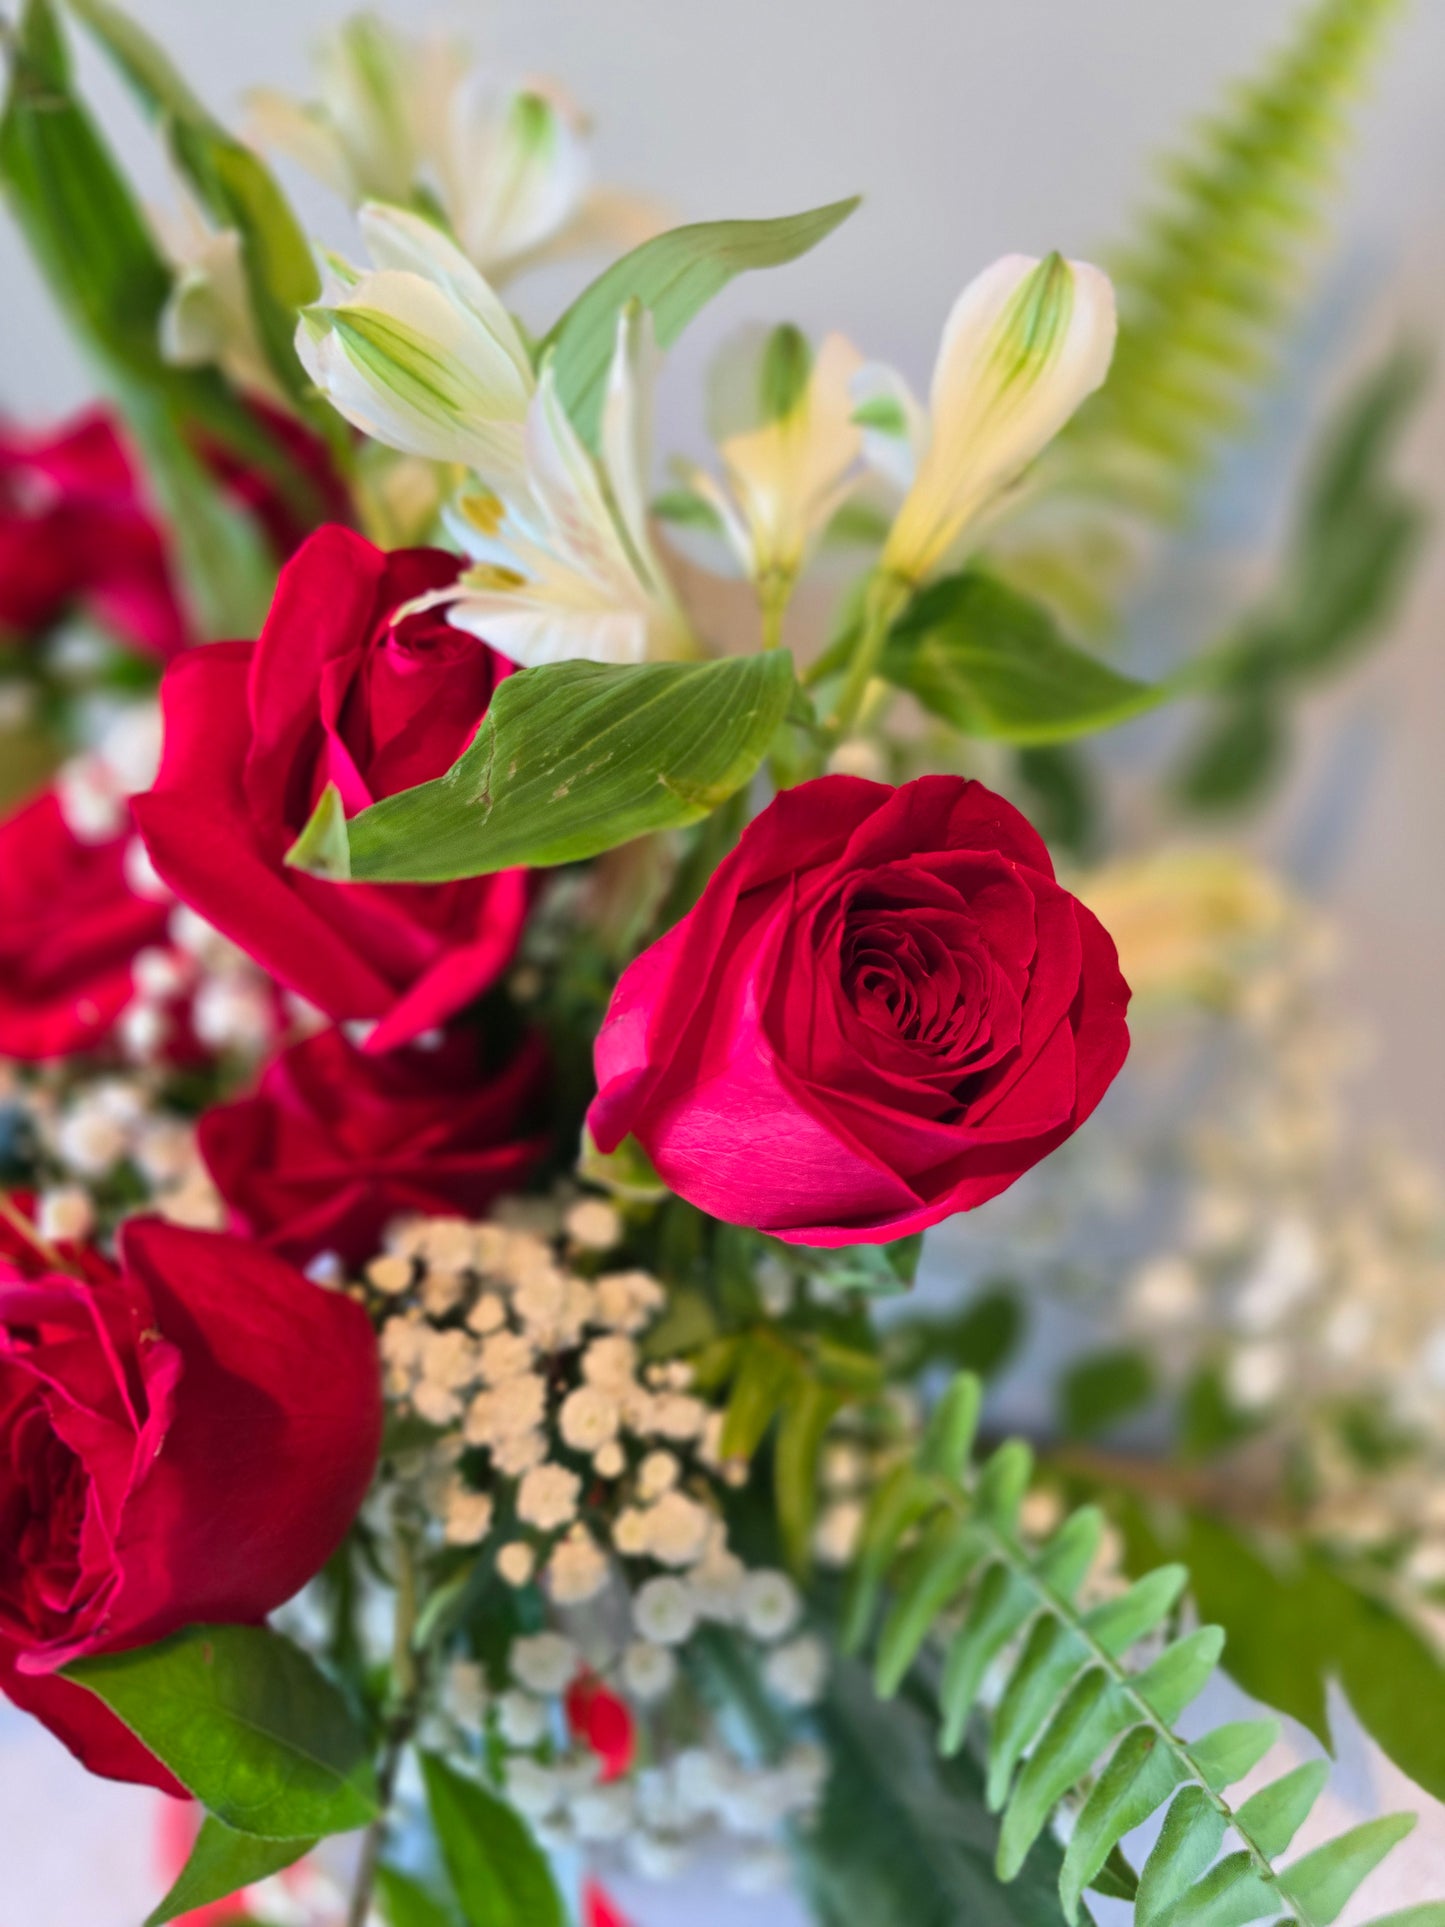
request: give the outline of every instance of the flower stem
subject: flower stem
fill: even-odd
[[[762,646],[765,651],[775,650],[781,644],[785,614],[791,598],[795,577],[790,573],[775,569],[762,576],[757,585],[762,627]]]
[[[414,1546],[409,1531],[398,1521],[393,1540],[397,1605],[393,1626],[392,1702],[377,1772],[378,1812],[364,1834],[346,1919],[346,1927],[366,1927],[390,1817],[390,1810],[402,1757],[416,1727],[420,1706],[422,1667],[413,1645],[417,1618],[417,1579]]]
[[[848,735],[858,718],[870,683],[875,674],[892,626],[912,593],[912,585],[906,578],[881,571],[874,575],[866,593],[861,631],[842,689],[826,727],[830,743],[834,746]]]

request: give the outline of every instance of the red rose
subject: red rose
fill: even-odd
[[[161,535],[142,497],[135,474],[114,426],[104,414],[93,410],[49,438],[0,429],[0,628],[28,634],[48,627],[73,607],[81,608],[131,644],[166,658],[186,645],[188,628],[175,592]]]
[[[299,1590],[338,1546],[366,1490],[379,1448],[382,1398],[370,1321],[354,1302],[312,1284],[273,1254],[226,1236],[137,1219],[122,1230],[120,1265],[75,1253],[76,1273],[54,1271],[11,1230],[0,1226],[0,1688],[44,1721],[93,1772],[177,1790],[171,1777],[94,1697],[55,1674],[79,1655],[149,1644],[193,1622],[256,1622]]]
[[[287,986],[337,1020],[378,1020],[369,1048],[386,1050],[442,1023],[495,979],[512,955],[526,913],[527,883],[521,872],[441,885],[334,885],[285,867],[284,857],[328,782],[337,783],[347,812],[443,773],[471,740],[508,665],[486,646],[431,613],[392,623],[400,605],[455,578],[457,558],[429,549],[385,554],[348,530],[329,525],[310,538],[283,571],[259,642],[215,644],[180,657],[164,679],[165,746],[159,779],[133,808],[156,869],[177,894]]]
[[[79,840],[68,827],[55,792],[47,790],[0,824],[0,1055],[27,1060],[64,1056],[93,1046],[108,1033],[132,996],[132,962],[140,949],[165,943],[169,906],[136,893],[126,879],[125,853],[130,833],[93,844]]]
[[[595,1048],[599,1090],[588,1121],[604,1152],[633,1132],[671,1188],[713,1215],[796,1242],[831,1245],[903,1237],[994,1196],[1071,1134],[1093,1110],[1127,1054],[1126,989],[1111,940],[1091,913],[1056,883],[1046,847],[1015,808],[974,781],[934,775],[895,788],[835,775],[782,794],[749,826],[687,917],[632,964],[619,983]]]
[[[238,1228],[302,1263],[326,1250],[356,1264],[378,1250],[387,1221],[410,1213],[480,1215],[495,1197],[522,1184],[546,1146],[532,1128],[545,1079],[545,1060],[539,1041],[528,1041],[501,1072],[489,1076],[480,1063],[479,1040],[469,1033],[453,1033],[435,1050],[410,1049],[378,1056],[359,1053],[334,1029],[291,1047],[267,1068],[254,1095],[207,1111],[198,1128],[201,1152]]]

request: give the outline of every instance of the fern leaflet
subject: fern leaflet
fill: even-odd
[[[1193,147],[1163,165],[1169,191],[1145,218],[1136,242],[1110,263],[1119,300],[1121,330],[1109,378],[1039,464],[1032,485],[1039,507],[1005,543],[1010,578],[1095,622],[1134,546],[1129,523],[1173,523],[1183,515],[1222,438],[1239,426],[1250,394],[1272,366],[1277,339],[1294,311],[1308,243],[1320,225],[1320,207],[1333,185],[1355,95],[1400,0],[1316,0],[1292,38],[1257,78],[1236,88],[1230,105],[1199,128]],[[1056,510],[1083,505],[1059,527]]]
[[[1165,1637],[1189,1578],[1183,1566],[1164,1566],[1099,1604],[1078,1598],[1103,1539],[1104,1519],[1095,1507],[1076,1511],[1041,1548],[1029,1547],[1019,1535],[1019,1512],[1032,1472],[1032,1454],[1020,1441],[1005,1443],[978,1467],[971,1457],[982,1393],[977,1379],[963,1374],[938,1405],[919,1451],[878,1489],[865,1526],[845,1617],[845,1641],[856,1651],[878,1618],[874,1684],[884,1697],[896,1693],[926,1645],[946,1628],[940,1692],[942,1751],[957,1751],[989,1677],[1004,1674],[988,1737],[987,1803],[1002,1816],[996,1871],[1012,1881],[1058,1806],[1075,1801],[1078,1811],[1060,1874],[1060,1895],[1068,1922],[1077,1922],[1083,1894],[1106,1875],[1115,1892],[1121,1839],[1168,1803],[1162,1831],[1140,1874],[1134,1899],[1136,1927],[1242,1927],[1263,1920],[1329,1927],[1364,1879],[1415,1824],[1410,1814],[1375,1818],[1278,1867],[1324,1786],[1325,1767],[1315,1762],[1293,1769],[1233,1807],[1224,1792],[1259,1764],[1279,1733],[1273,1720],[1232,1723],[1190,1742],[1175,1727],[1214,1673],[1225,1639],[1217,1626]],[[1391,1917],[1388,1927],[1445,1927],[1445,1903],[1430,1903]]]

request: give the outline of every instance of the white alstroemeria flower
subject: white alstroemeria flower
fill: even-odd
[[[463,47],[438,35],[411,40],[374,15],[365,13],[349,18],[319,42],[316,52],[318,98],[306,104],[273,89],[256,90],[248,98],[248,133],[258,146],[286,155],[354,206],[370,199],[403,202],[411,200],[431,146],[449,124],[453,103],[470,66]]]
[[[181,191],[174,210],[157,211],[154,220],[161,246],[176,274],[160,320],[160,344],[163,357],[176,366],[218,366],[236,387],[281,406],[287,405],[283,389],[269,363],[257,329],[243,262],[241,237],[236,230],[212,228],[190,197]]]
[[[328,262],[328,286],[321,301],[304,311],[296,335],[297,352],[308,373],[341,414],[373,439],[402,452],[473,467],[489,481],[501,482],[521,466],[525,423],[536,383],[520,332],[499,297],[455,245],[430,221],[400,209],[372,204],[362,210],[361,221],[374,265],[365,272],[332,257]]]
[[[926,423],[902,384],[866,370],[856,389],[870,456],[909,487],[880,559],[884,571],[907,580],[922,580],[942,562],[963,532],[994,506],[1106,375],[1113,352],[1117,320],[1112,285],[1099,269],[1054,255],[1042,261],[1007,255],[978,276],[961,294],[946,325],[934,374]]]
[[[727,538],[747,575],[758,584],[791,585],[823,531],[857,484],[864,436],[855,422],[853,383],[863,369],[860,354],[842,335],[829,334],[814,357],[799,331],[786,327],[773,331],[761,357],[750,356],[751,394],[744,425],[719,437],[719,450],[728,484],[726,490],[700,468],[687,472],[692,487],[717,511]]]
[[[490,492],[463,494],[448,515],[448,527],[474,562],[455,586],[423,600],[451,604],[450,620],[523,666],[574,659],[619,663],[691,657],[697,650],[654,545],[647,517],[647,477],[650,446],[650,317],[634,307],[621,316],[601,427],[601,460],[594,461],[567,416],[550,367],[544,367],[526,424],[525,477],[498,480]]]
[[[506,88],[473,67],[463,46],[439,38],[409,39],[374,17],[364,14],[345,23],[323,43],[318,61],[319,99],[304,104],[269,90],[251,97],[251,133],[260,145],[285,153],[355,206],[368,198],[434,208],[442,215],[473,264],[497,285],[524,266],[560,252],[595,246],[629,247],[656,231],[657,223],[640,203],[592,188],[588,127],[577,109],[556,87],[539,82]]]

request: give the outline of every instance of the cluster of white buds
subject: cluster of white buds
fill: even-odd
[[[200,1228],[217,1228],[225,1213],[201,1161],[192,1121],[167,1108],[156,1078],[140,1071],[63,1082],[48,1076],[14,1078],[7,1102],[26,1117],[40,1175],[36,1204],[37,1228],[48,1242],[77,1240],[108,1232],[119,1215],[138,1206],[176,1222]]]
[[[747,1467],[721,1457],[722,1414],[697,1393],[684,1361],[647,1358],[647,1335],[665,1306],[665,1290],[653,1275],[615,1263],[624,1225],[611,1202],[577,1196],[503,1200],[487,1223],[428,1218],[396,1224],[358,1287],[378,1321],[387,1395],[396,1410],[437,1428],[437,1442],[418,1457],[414,1482],[443,1543],[475,1547],[510,1587],[534,1589],[550,1630],[512,1642],[507,1678],[485,1681],[474,1667],[452,1675],[449,1711],[463,1731],[483,1722],[505,1761],[505,1790],[549,1846],[614,1851],[643,1873],[670,1872],[720,1830],[750,1842],[740,1877],[757,1885],[781,1862],[781,1833],[817,1804],[823,1765],[810,1749],[770,1765],[725,1748],[692,1678],[692,1660],[718,1630],[740,1644],[781,1715],[811,1706],[826,1687],[827,1649],[805,1626],[802,1596],[782,1571],[748,1568],[730,1546],[721,1498]],[[627,1771],[608,1772],[568,1725],[567,1696],[587,1681],[619,1702],[637,1740]]]
[[[1219,1360],[1229,1401],[1263,1428],[1307,1448],[1321,1494],[1315,1525],[1353,1543],[1388,1540],[1402,1531],[1418,1536],[1414,1575],[1424,1584],[1445,1582],[1445,1507],[1433,1499],[1445,1457],[1445,1197],[1436,1175],[1392,1144],[1367,1141],[1353,1125],[1349,1083],[1362,1055],[1359,1037],[1342,1019],[1326,986],[1326,952],[1317,927],[1301,924],[1296,941],[1250,979],[1231,1017],[1233,1050],[1216,1034],[1212,1054],[1221,1074],[1181,1143],[1187,1191],[1178,1232],[1134,1269],[1125,1291],[1129,1318],[1174,1375],[1184,1376],[1206,1358]],[[1399,1446],[1372,1463],[1350,1448],[1333,1414],[1376,1412],[1380,1430]]]

